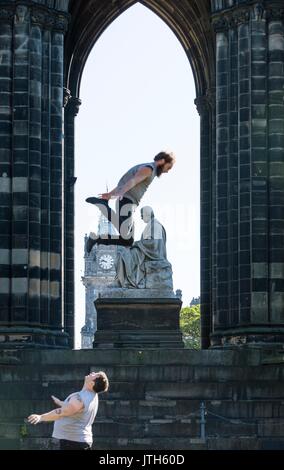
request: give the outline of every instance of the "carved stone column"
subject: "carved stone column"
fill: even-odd
[[[0,131],[1,137],[0,160],[1,165],[0,180],[0,319],[0,347],[67,347],[67,335],[63,332],[62,289],[62,170],[63,166],[62,139],[63,59],[63,43],[68,24],[67,10],[69,2],[61,2],[59,8],[49,8],[50,2],[24,1],[8,1],[0,3],[0,84],[1,88],[0,109]]]
[[[74,318],[75,314],[74,309],[75,303],[74,258],[74,190],[76,179],[74,172],[74,163],[75,143],[74,139],[75,131],[75,118],[78,114],[81,103],[80,99],[72,96],[69,90],[65,89],[65,94],[64,103],[65,107],[64,112],[64,131],[65,139],[64,152],[65,156],[64,161],[64,228],[64,259],[65,263],[64,268],[64,293],[65,317],[64,316],[65,331],[69,334],[70,342],[70,346],[74,347]]]
[[[195,102],[200,118],[200,140],[201,144],[200,153],[201,193],[201,218],[200,222],[201,256],[201,346],[205,349],[209,347],[210,343],[210,335],[212,328],[212,309],[213,275],[212,264],[213,246],[211,234],[212,228],[212,219],[214,199],[212,191],[212,172],[214,167],[212,154],[213,150],[212,145],[212,139],[213,131],[212,124],[214,121],[214,107],[215,103],[211,99],[211,94],[207,93],[206,95],[197,97]]]
[[[213,317],[213,333],[211,337],[213,346],[239,345],[257,343],[283,344],[284,340],[284,127],[284,17],[283,2],[273,1],[247,3],[234,0],[227,2],[213,1],[213,23],[216,33],[216,149],[217,153],[216,260],[216,305]]]

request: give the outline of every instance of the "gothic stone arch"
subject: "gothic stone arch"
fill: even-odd
[[[284,110],[284,13],[283,0],[148,0],[140,2],[165,21],[181,42],[191,64],[196,86],[196,104],[201,120],[201,279],[202,324],[203,348],[254,344],[283,344],[284,324]],[[5,0],[0,2],[0,84],[1,88],[0,119],[1,146],[0,151],[0,275],[0,347],[65,347],[72,344],[74,328],[74,120],[80,105],[80,79],[89,53],[99,36],[114,19],[136,2],[129,0]],[[64,144],[62,137],[62,118],[64,114]]]
[[[212,127],[209,123],[212,115],[213,93],[215,85],[215,70],[213,33],[210,21],[210,1],[196,1],[170,2],[148,0],[140,2],[156,14],[167,24],[177,37],[183,47],[191,65],[195,81],[197,97],[196,104],[201,117],[201,125],[203,138],[201,144],[202,161],[201,162],[204,179],[207,194],[202,199],[207,207],[212,203],[208,201],[208,188],[212,149],[210,144]],[[72,20],[66,39],[65,56],[65,74],[66,86],[72,97],[70,111],[66,107],[66,121],[68,125],[66,136],[67,146],[74,133],[74,102],[77,113],[80,102],[80,83],[85,64],[89,54],[98,38],[113,21],[127,9],[138,2],[132,0],[110,1],[102,1],[91,0],[87,1],[70,1]],[[202,314],[203,346],[209,346],[210,320],[210,294],[203,289],[206,283],[202,282],[203,297]],[[66,311],[66,322],[71,325],[73,321],[73,302],[71,298],[73,276],[70,271],[70,279],[66,281],[71,288],[66,287],[66,308],[70,304],[71,314]],[[73,195],[66,195],[67,220],[70,228],[69,239],[72,243],[74,228],[70,226],[70,220],[73,220]],[[206,241],[202,246],[202,258],[203,280],[208,277],[210,270],[208,263],[210,258]],[[66,168],[68,180],[73,177],[74,159],[74,150],[70,148],[66,152]],[[209,240],[210,224],[208,218],[203,217],[201,227],[203,240]]]

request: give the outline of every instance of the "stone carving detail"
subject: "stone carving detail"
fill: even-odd
[[[254,8],[254,14],[255,20],[260,21],[263,17],[264,12],[264,8],[262,3],[257,3]]]
[[[242,9],[244,10],[237,11],[233,16],[234,23],[237,25],[244,24],[248,22],[249,22],[251,15],[251,10],[249,9]]]
[[[216,94],[214,89],[209,89],[211,90],[207,90],[206,95],[204,95],[197,97],[194,101],[195,104],[198,112],[200,116],[204,115],[207,112],[213,109],[215,109],[216,103]]]
[[[68,104],[71,98],[71,94],[70,90],[65,87],[63,89],[63,107],[65,108]]]
[[[59,13],[55,11],[43,7],[45,6],[36,7],[29,2],[23,1],[21,5],[6,5],[2,7],[0,5],[0,22],[5,20],[5,22],[14,20],[16,24],[26,22],[30,19],[32,24],[38,25],[45,28],[64,33],[67,31],[69,22],[70,16],[69,14]]]
[[[7,22],[8,21],[12,21],[14,18],[14,10],[6,7],[5,8],[1,8],[0,6],[0,22],[3,21]]]
[[[213,17],[212,24],[213,28],[216,33],[223,31],[225,31],[229,29],[229,22],[227,17],[225,16],[219,16],[214,18]]]
[[[199,115],[202,116],[207,110],[208,112],[208,101],[206,97],[206,96],[203,95],[198,97],[194,100],[194,103],[197,109]]]
[[[228,13],[225,15],[221,15],[214,18],[213,17],[212,24],[215,32],[219,32],[226,31],[231,28],[237,27],[238,25],[247,23],[250,19],[251,15],[251,10],[249,9],[242,9],[242,10],[230,13]]]
[[[31,18],[33,23],[45,28],[50,29],[64,33],[68,30],[68,20],[67,16],[55,14],[51,12],[37,9],[33,9],[32,16]]]
[[[59,32],[66,33],[66,32],[68,28],[69,21],[67,17],[62,15],[60,15],[55,18],[54,30]]]
[[[68,100],[68,104],[67,102],[66,108],[69,111],[75,116],[77,116],[79,112],[80,107],[82,103],[82,102],[79,98],[71,96]]]
[[[36,10],[34,9],[32,13],[31,19],[33,24],[39,25],[39,26],[48,28],[52,28],[54,24],[55,20],[53,15],[43,11]]]
[[[166,231],[160,222],[155,218],[153,210],[150,206],[146,206],[141,209],[141,216],[146,225],[140,240],[133,243],[130,248],[122,248],[118,256],[116,269],[117,271],[117,279],[122,288],[151,289],[173,289],[172,274],[172,268],[171,263],[167,260],[166,243]]]
[[[280,21],[284,19],[284,8],[280,8],[276,6],[265,10],[263,3],[259,2],[240,9],[233,9],[224,13],[220,13],[213,15],[212,21],[212,25],[215,32],[222,32],[226,31],[231,28],[237,27],[239,25],[244,24],[252,20],[260,21],[264,18],[268,18],[270,20]]]
[[[27,21],[28,21],[30,13],[28,7],[24,5],[20,5],[16,7],[15,14],[15,23],[23,23]]]
[[[276,21],[282,21],[284,18],[284,8],[272,8],[267,10],[267,17],[269,20]]]

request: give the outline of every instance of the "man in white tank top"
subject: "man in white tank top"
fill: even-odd
[[[110,192],[100,194],[99,197],[90,197],[86,199],[86,202],[96,205],[107,219],[109,220],[118,231],[118,236],[110,235],[106,238],[98,237],[93,233],[87,241],[86,252],[90,252],[95,243],[107,245],[113,244],[118,245],[131,246],[134,241],[134,229],[132,217],[144,194],[156,176],[159,177],[164,173],[168,173],[172,168],[175,162],[175,156],[171,153],[161,152],[155,157],[153,162],[139,164],[129,169],[120,179],[116,187]],[[116,208],[115,212],[108,206],[108,201],[113,198],[117,199]]]
[[[104,372],[93,372],[85,377],[84,384],[82,390],[71,394],[63,401],[53,396],[52,398],[58,408],[42,415],[32,414],[26,420],[31,424],[37,424],[41,422],[50,422],[54,421],[54,428],[52,437],[58,439],[60,443],[60,450],[91,450],[93,442],[92,425],[96,416],[98,408],[98,394],[107,391],[109,386],[108,378]]]

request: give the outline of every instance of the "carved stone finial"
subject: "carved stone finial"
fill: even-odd
[[[223,15],[213,18],[212,23],[213,28],[216,33],[228,30],[229,28],[229,21],[227,17]]]
[[[177,289],[175,294],[177,299],[178,297],[181,301],[182,299],[182,290],[178,289]]]
[[[15,16],[15,24],[22,23],[28,21],[30,12],[29,11],[28,7],[24,5],[19,5],[16,7]]]
[[[79,112],[80,107],[82,103],[81,99],[80,98],[71,96],[68,100],[68,102],[66,106],[66,110],[67,109],[75,116],[77,116]]]
[[[254,16],[256,21],[260,21],[263,17],[264,8],[262,3],[258,2],[254,7]]]
[[[208,100],[206,96],[205,95],[201,95],[194,100],[194,104],[195,104],[199,115],[202,116],[207,110],[208,112]]]
[[[68,105],[69,101],[71,98],[71,94],[70,90],[65,87],[63,89],[63,106],[64,108]]]
[[[54,30],[60,32],[61,32],[64,34],[67,32],[69,23],[69,19],[65,16],[63,15],[59,15],[55,17]]]

